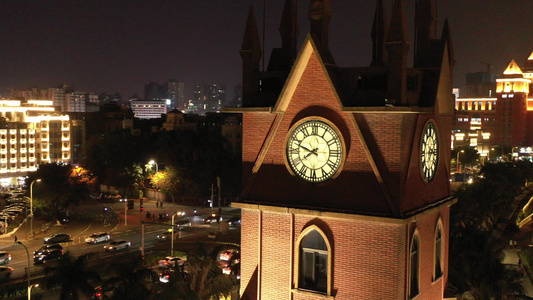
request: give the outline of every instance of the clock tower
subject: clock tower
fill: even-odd
[[[338,67],[328,48],[328,23],[332,15],[330,0],[311,0],[309,15],[311,30],[298,52],[292,51],[296,35],[296,0],[286,0],[280,29],[284,46],[273,50],[267,70],[260,71],[261,48],[254,13],[250,9],[241,51],[243,62],[243,108],[225,110],[243,113],[243,191],[240,200],[231,205],[242,209],[241,242],[241,298],[249,299],[444,299],[447,280],[449,210],[454,201],[449,187],[451,127],[454,101],[451,88],[454,58],[447,21],[439,39],[423,34],[414,42],[423,46],[415,55],[416,67],[407,67],[407,56],[410,48],[402,0],[395,0],[389,27],[381,0],[377,0],[372,35],[373,58],[369,67]],[[433,32],[424,26],[433,26],[432,0],[419,0],[416,5],[416,30]]]

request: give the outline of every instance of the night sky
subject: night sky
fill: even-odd
[[[0,88],[11,87],[21,89],[33,86],[47,88],[66,83],[81,91],[97,93],[121,93],[125,99],[134,94],[143,97],[145,84],[149,82],[163,83],[172,78],[185,83],[186,98],[190,99],[196,83],[224,83],[230,96],[234,85],[240,83],[242,66],[239,54],[249,5],[254,6],[261,34],[263,19],[263,0],[95,0],[75,1],[51,0],[30,1],[23,0],[0,0]],[[512,58],[521,65],[533,50],[533,0],[438,0],[438,37],[445,18],[449,19],[457,62],[455,72],[455,86],[460,87],[464,84],[465,72],[487,71],[487,64],[491,65],[493,74],[501,74]],[[332,0],[333,16],[330,25],[330,49],[338,65],[346,67],[369,66],[371,59],[371,44],[370,33],[376,0]],[[284,0],[266,0],[265,52],[268,60],[272,48],[282,46],[278,31]],[[309,27],[307,16],[309,0],[299,0],[300,41],[305,38]],[[404,0],[408,24],[412,29],[415,0]],[[392,0],[384,0],[389,19]]]

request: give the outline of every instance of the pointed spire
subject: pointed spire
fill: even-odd
[[[262,54],[258,30],[254,11],[252,6],[250,6],[243,40],[240,52],[243,63],[243,86],[242,90],[243,102],[243,106],[250,106],[253,97],[259,90],[259,81],[258,76],[259,70],[259,66]]]
[[[283,11],[280,25],[279,30],[281,35],[282,41],[282,47],[289,56],[293,61],[296,57],[297,53],[297,41],[299,32],[299,28],[297,20],[297,5],[296,0],[286,0]]]
[[[402,0],[395,0],[393,6],[392,14],[391,18],[390,25],[387,37],[387,42],[401,42],[408,43],[408,35],[405,14],[404,5]]]
[[[394,105],[407,105],[407,92],[406,88],[407,64],[407,55],[409,50],[409,46],[403,1],[401,0],[394,0],[393,9],[386,43],[387,55],[388,78],[387,87],[387,96]]]
[[[384,66],[385,62],[385,37],[387,30],[387,25],[386,16],[383,7],[383,0],[377,0],[376,8],[373,23],[371,35],[373,44],[372,55],[372,59],[371,66]]]
[[[453,70],[456,61],[454,51],[453,44],[450,27],[447,17],[444,22],[443,28],[441,36],[441,40],[447,43],[448,53],[449,57],[449,61],[451,70]]]
[[[414,58],[415,66],[422,66],[424,60],[427,59],[428,53],[430,50],[430,44],[432,37],[432,35],[435,30],[436,19],[435,14],[433,2],[435,0],[419,0],[416,2],[415,15],[415,35]]]
[[[310,0],[310,5],[308,15],[311,25],[311,34],[315,43],[320,44],[324,46],[328,46],[329,23],[332,13],[330,0]]]

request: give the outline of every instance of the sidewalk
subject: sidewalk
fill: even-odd
[[[520,262],[524,261],[520,256],[520,248],[515,248],[509,249],[509,248],[504,250],[505,257],[502,262],[503,264],[514,265],[520,268],[524,268],[526,273],[524,280],[521,285],[523,286],[527,296],[533,297],[533,285],[531,275],[533,275],[527,266],[518,264],[520,258]]]

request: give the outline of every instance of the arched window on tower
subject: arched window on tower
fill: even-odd
[[[418,230],[413,235],[411,240],[410,251],[410,260],[409,269],[410,273],[409,280],[409,298],[411,299],[419,294],[419,277],[420,247],[419,243]]]
[[[298,247],[299,251],[298,289],[307,290],[327,294],[329,293],[328,284],[330,269],[330,254],[329,247],[324,235],[315,225],[303,231],[299,239]]]
[[[442,221],[439,219],[437,223],[436,230],[435,229],[434,256],[434,271],[433,278],[435,282],[438,279],[442,276],[443,268],[443,257],[442,259],[443,251],[442,252],[443,247],[442,224]]]

